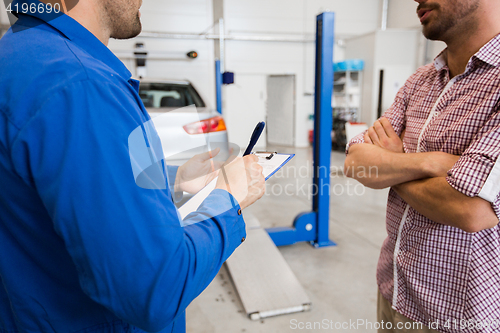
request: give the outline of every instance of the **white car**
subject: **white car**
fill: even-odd
[[[218,159],[227,158],[229,149],[227,132],[224,120],[218,112],[208,107],[191,83],[187,81],[163,80],[154,80],[142,79],[139,94],[152,120],[161,140],[165,159],[169,164],[180,165],[196,154],[217,148],[221,148]]]

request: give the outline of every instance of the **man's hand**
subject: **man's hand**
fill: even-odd
[[[427,157],[424,163],[424,168],[427,172],[428,178],[441,177],[447,177],[447,172],[456,164],[460,157],[460,156],[450,154],[442,152],[436,151],[435,152],[423,153],[419,153]]]
[[[364,135],[365,144],[356,144],[351,146],[345,161],[344,170],[346,176],[357,180],[367,187],[378,189],[389,187],[419,179],[438,177],[446,177],[448,172],[458,160],[460,156],[456,156],[442,152],[404,153],[403,140],[405,133],[405,129],[399,138],[388,119],[382,116]]]
[[[404,149],[402,139],[397,135],[388,119],[384,117],[382,117],[373,124],[365,134],[364,139],[366,143],[372,144],[396,153],[404,153]],[[405,134],[403,132],[402,136]]]
[[[248,207],[262,197],[265,192],[265,179],[262,172],[263,168],[258,163],[258,158],[254,155],[248,155],[242,158],[237,158],[233,161],[223,166],[220,171],[216,186],[216,189],[222,189],[227,191],[235,197],[242,209]]]
[[[219,154],[220,148],[213,149],[215,150],[195,155],[178,169],[174,188],[176,192],[184,191],[193,194],[198,192],[209,183],[218,175],[218,171],[223,163],[212,159]]]

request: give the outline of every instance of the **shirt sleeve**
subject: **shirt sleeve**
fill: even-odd
[[[499,157],[500,153],[500,114],[497,110],[490,118],[475,137],[470,145],[463,153],[458,161],[448,173],[447,181],[456,190],[470,197],[480,197],[489,202],[498,204],[500,192],[500,161]]]
[[[401,134],[405,127],[405,111],[407,107],[408,103],[408,91],[411,80],[411,77],[405,84],[398,92],[394,102],[393,103],[390,108],[386,110],[382,116],[389,120],[393,128],[398,135],[402,135]],[[364,135],[367,131],[364,131],[353,138],[347,145],[346,150],[347,154],[351,145],[357,144],[364,143]],[[367,124],[370,126],[373,124]],[[405,149],[406,152],[406,146]]]
[[[215,276],[223,263],[240,244],[245,236],[245,226],[238,203],[228,192],[220,190],[213,191],[197,210],[185,219],[202,221],[183,228],[168,188],[153,190],[136,186],[128,149],[128,135],[147,118],[133,93],[115,85],[88,80],[74,83],[55,93],[40,107],[35,116],[19,133],[11,148],[13,161],[19,175],[35,188],[53,221],[55,231],[62,239],[76,267],[81,287],[91,299],[107,308],[122,319],[146,331],[160,331],[182,315],[190,302],[202,292]]]

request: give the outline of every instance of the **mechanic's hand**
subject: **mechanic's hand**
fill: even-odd
[[[425,168],[428,173],[428,177],[446,177],[449,170],[453,168],[453,167],[457,162],[461,156],[454,155],[438,151],[434,151],[436,152],[431,152],[421,153],[426,155],[426,159]]]
[[[384,117],[382,117],[374,123],[374,125],[368,129],[364,136],[365,143],[373,144],[382,148],[398,153],[404,153],[404,149],[402,139],[404,132],[401,138],[397,135],[388,119]]]
[[[223,166],[220,171],[216,186],[216,189],[222,189],[227,191],[235,197],[242,209],[248,207],[262,197],[265,192],[265,179],[262,172],[263,168],[259,165],[257,156],[253,155],[248,155],[242,158],[237,158],[233,161]]]
[[[209,183],[218,175],[218,171],[224,162],[216,161],[212,158],[219,154],[220,148],[213,149],[214,150],[199,154],[194,156],[184,164],[178,168],[175,184],[175,192],[184,191],[193,194],[198,192]]]

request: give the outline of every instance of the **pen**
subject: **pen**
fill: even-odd
[[[244,156],[249,155],[257,142],[265,126],[265,122],[262,121],[257,124],[253,132],[249,143],[243,155]]]

